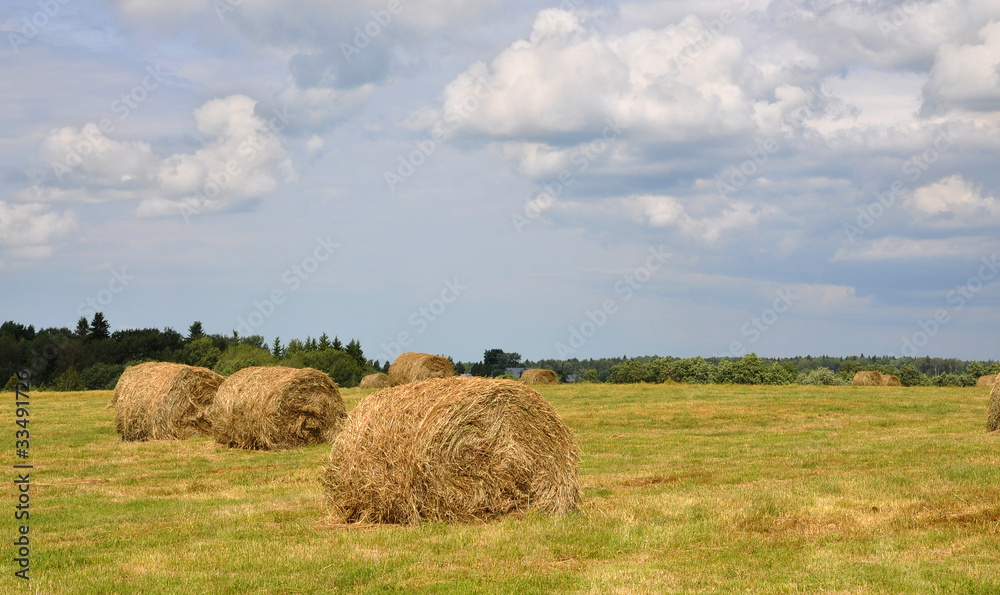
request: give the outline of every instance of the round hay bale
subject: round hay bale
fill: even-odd
[[[541,385],[558,384],[558,377],[554,371],[546,369],[529,369],[522,372],[521,379],[525,384],[534,385]]]
[[[881,374],[881,386],[893,387],[902,386],[901,382],[897,376],[893,375],[885,374]]]
[[[326,373],[311,368],[267,367],[254,366],[242,369],[224,380],[220,387],[215,400],[207,415],[212,425],[212,434],[217,443],[234,448],[262,450],[274,450],[330,442],[336,436],[346,416],[345,407],[337,386]]]
[[[453,377],[417,382],[372,393],[360,402],[335,440],[323,479],[333,520],[343,523],[414,523],[424,520],[471,522],[480,521],[533,509],[559,514],[574,509],[579,499],[578,472],[579,452],[570,431],[546,400],[535,390],[517,381],[467,377]]]
[[[150,362],[126,368],[116,385],[111,404],[115,410],[115,429],[122,440],[131,441],[174,439],[183,439],[210,434],[210,427],[205,415],[207,409],[211,404],[224,378],[209,369],[165,362]]]
[[[859,371],[854,375],[852,383],[855,386],[882,386],[881,374],[876,371]]]
[[[995,378],[991,393],[988,408],[988,412],[987,427],[989,432],[1000,430],[1000,373]]]
[[[367,375],[360,381],[359,387],[363,389],[375,389],[388,388],[390,384],[388,375],[384,373],[377,373],[373,374]]]
[[[434,355],[414,352],[408,352],[399,355],[390,367],[388,374],[391,385],[394,386],[427,379],[452,377],[454,374],[453,364],[446,358]]]
[[[991,387],[995,385],[997,377],[997,375],[985,375],[978,378],[976,386],[979,387]]]

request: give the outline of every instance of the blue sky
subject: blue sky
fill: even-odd
[[[170,326],[183,332],[196,319],[210,332],[252,331],[271,340],[327,334],[360,339],[368,357],[384,359],[404,350],[442,353],[468,362],[494,346],[532,358],[632,356],[886,354],[996,359],[1000,332],[1000,169],[1000,5],[991,0],[886,2],[737,0],[620,2],[578,0],[544,3],[490,0],[329,0],[17,1],[0,7],[0,108],[0,318],[43,326],[68,326],[100,309],[115,328]]]

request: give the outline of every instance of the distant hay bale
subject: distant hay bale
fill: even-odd
[[[446,378],[454,375],[454,369],[452,363],[446,358],[434,355],[414,352],[408,352],[399,355],[390,367],[388,374],[391,385],[394,386],[432,378]]]
[[[516,381],[466,377],[453,377],[417,382],[372,393],[360,402],[335,440],[323,478],[333,521],[344,523],[414,523],[424,520],[469,522],[486,520],[531,509],[558,514],[574,509],[579,499],[578,471],[579,453],[569,429],[539,392]]]
[[[373,374],[367,375],[360,381],[359,387],[363,389],[375,389],[388,388],[390,384],[388,375],[384,373],[377,373]]]
[[[859,371],[854,375],[852,383],[855,386],[881,386],[882,384],[881,374],[876,371]]]
[[[978,378],[976,386],[979,387],[991,387],[995,385],[998,375],[985,375]]]
[[[995,378],[991,393],[988,408],[988,412],[987,427],[989,432],[1000,430],[1000,373]]]
[[[233,448],[273,450],[330,442],[336,436],[346,416],[345,407],[337,386],[326,373],[311,368],[267,367],[254,366],[242,369],[224,380],[219,389],[213,404],[206,414],[212,426],[212,433],[216,443]]]
[[[115,387],[111,405],[115,410],[115,429],[122,440],[131,441],[183,439],[210,434],[210,427],[205,415],[206,410],[211,404],[224,378],[209,369],[164,362],[150,362],[126,368]]]
[[[551,384],[558,384],[558,377],[554,371],[546,369],[540,369],[536,368],[525,370],[522,374],[520,379],[526,384],[532,385]]]
[[[885,374],[881,374],[881,386],[891,386],[889,387],[902,386],[901,382],[897,376],[893,375]]]

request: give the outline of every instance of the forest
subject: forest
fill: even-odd
[[[185,335],[171,328],[126,329],[113,331],[103,312],[96,312],[91,320],[81,317],[74,328],[42,328],[7,320],[0,327],[0,380],[9,379],[7,389],[13,388],[18,370],[29,370],[33,388],[64,391],[112,389],[125,367],[147,361],[166,361],[206,367],[226,376],[251,365],[275,365],[316,368],[329,374],[341,387],[355,387],[366,374],[387,370],[391,362],[366,359],[360,341],[351,338],[345,345],[336,335],[331,340],[326,332],[284,343],[279,336],[269,343],[261,335],[207,334],[199,321],[192,322]],[[453,362],[456,373],[495,377],[514,377],[510,369],[539,367],[554,370],[563,382],[651,383],[816,384],[849,384],[856,371],[873,370],[898,376],[904,386],[973,386],[981,375],[1000,373],[1000,361],[966,361],[954,358],[897,358],[886,356],[805,356],[786,358],[761,358],[752,353],[741,358],[652,356],[554,360],[525,360],[519,353],[490,347],[479,362]]]

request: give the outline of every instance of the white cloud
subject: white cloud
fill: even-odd
[[[917,220],[917,224],[941,228],[979,227],[986,225],[995,225],[1000,222],[1000,202],[991,196],[983,196],[980,189],[964,179],[961,175],[954,175],[944,179],[921,187],[914,191],[905,203]]]
[[[962,107],[973,110],[996,111],[1000,94],[1000,22],[992,22],[979,30],[976,43],[943,43],[938,50],[929,79],[924,89],[924,96],[930,107]]]
[[[611,120],[641,136],[645,131],[660,140],[675,142],[725,135],[752,129],[751,105],[743,88],[761,75],[747,59],[740,41],[735,37],[713,35],[698,19],[690,18],[659,30],[641,29],[621,36],[607,35],[588,29],[574,14],[558,9],[540,10],[528,40],[517,41],[499,54],[489,65],[479,61],[446,86],[442,110],[446,115],[470,112],[454,129],[459,133],[485,134],[496,137],[559,141],[561,136],[601,130]],[[466,108],[471,97],[479,97],[481,105],[473,111]]]
[[[10,204],[0,200],[0,245],[4,246],[6,252],[17,258],[42,258],[50,256],[53,250],[53,243],[61,239],[76,228],[75,214],[70,210],[61,213],[47,210],[43,204]]]
[[[198,131],[207,139],[194,153],[177,153],[164,158],[156,157],[148,143],[108,139],[92,122],[81,129],[67,128],[55,130],[43,141],[38,158],[53,169],[52,179],[45,185],[31,187],[21,194],[23,200],[55,201],[105,202],[115,200],[142,200],[137,212],[145,216],[178,214],[182,204],[200,211],[217,211],[235,207],[249,200],[261,197],[276,189],[279,177],[288,182],[297,180],[296,173],[277,133],[290,122],[289,115],[279,112],[263,117],[255,113],[256,101],[242,94],[208,101],[193,112]]]
[[[997,244],[996,239],[979,237],[938,239],[913,239],[897,235],[864,242],[859,242],[857,246],[839,248],[830,261],[924,260],[961,257],[965,258],[977,258],[983,255],[991,245],[995,249]]]
[[[715,242],[721,238],[726,231],[741,228],[751,228],[757,225],[762,215],[773,215],[773,210],[755,208],[752,204],[742,201],[732,201],[714,216],[696,217],[691,216],[683,205],[673,196],[644,195],[621,199],[625,209],[633,213],[641,223],[650,227],[669,228],[676,228],[682,233],[705,242]]]

